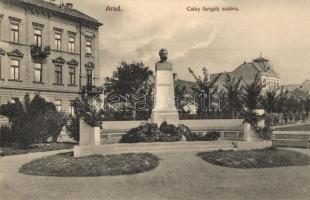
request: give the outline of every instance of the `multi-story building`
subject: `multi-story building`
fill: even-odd
[[[39,94],[48,101],[54,102],[58,110],[69,112],[71,111],[70,101],[80,96],[84,92],[89,96],[94,96],[100,93],[96,86],[100,85],[99,72],[99,28],[102,24],[95,19],[74,9],[72,3],[63,4],[59,5],[42,0],[0,0],[0,95],[2,104],[16,98],[22,99],[27,92],[32,96]]]
[[[230,75],[231,77],[235,77],[237,78],[242,77],[241,85],[250,84],[254,81],[256,75],[258,74],[260,81],[266,86],[263,88],[263,92],[274,90],[280,88],[281,81],[280,80],[280,76],[273,68],[270,64],[268,59],[266,59],[261,56],[251,61],[253,62],[244,62],[233,71],[231,72],[226,72],[215,74],[211,74],[211,79],[213,79],[219,75],[216,85],[221,89],[225,83],[226,74]]]

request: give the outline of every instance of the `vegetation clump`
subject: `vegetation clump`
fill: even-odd
[[[131,153],[115,155],[94,155],[77,158],[73,157],[73,153],[63,153],[34,160],[22,166],[18,172],[29,175],[48,176],[73,177],[98,176],[104,176],[127,175],[146,172],[153,169],[159,165],[159,158],[153,154],[147,153]]]
[[[186,126],[182,125],[176,126],[172,124],[168,124],[167,122],[163,122],[158,129],[157,124],[149,123],[143,124],[137,127],[130,130],[124,135],[122,137],[120,141],[120,143],[130,143],[149,142],[172,142],[181,141],[182,137],[182,135],[187,135],[189,130],[190,131]]]
[[[5,126],[0,128],[0,146],[17,146],[20,148],[27,148],[36,143],[48,142],[46,141],[51,137],[53,142],[57,142],[62,129],[65,125],[67,121],[66,115],[62,113],[57,111],[56,107],[53,103],[45,101],[45,99],[37,95],[31,100],[29,94],[26,94],[24,98],[24,103],[20,102],[19,99],[15,99],[14,103],[9,102],[0,106],[0,114],[9,117],[9,126]]]
[[[278,149],[273,147],[269,147],[271,148],[248,150],[241,150],[237,151],[229,150],[225,151],[221,150],[217,151],[199,153],[197,156],[210,163],[215,165],[219,165],[224,167],[239,168],[270,168],[274,167],[295,166],[304,166],[310,164],[310,157],[305,154],[291,150],[282,149]]]

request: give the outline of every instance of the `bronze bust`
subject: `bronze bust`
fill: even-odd
[[[156,72],[158,70],[167,70],[172,71],[172,65],[168,60],[167,62],[168,57],[168,53],[167,49],[163,48],[162,49],[161,48],[159,52],[160,60],[160,61],[155,64],[155,68]]]

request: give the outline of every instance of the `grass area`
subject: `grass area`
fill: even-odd
[[[310,131],[310,124],[302,124],[301,125],[297,125],[285,127],[283,127],[276,128],[273,130],[278,131]]]
[[[33,146],[26,149],[22,149],[11,147],[5,147],[1,148],[0,146],[0,156],[6,156],[23,154],[39,152],[43,152],[50,151],[66,149],[72,149],[76,143],[43,143],[34,145]]]
[[[106,176],[123,175],[127,175],[145,172],[154,169],[159,163],[159,158],[152,154],[148,153],[139,153],[135,154],[133,153],[114,155],[109,155],[105,156],[101,155],[94,155],[83,157],[77,158],[73,157],[73,153],[63,153],[34,160],[24,165],[20,168],[19,172],[29,175],[51,176],[72,177],[97,176]]]
[[[209,152],[203,152],[196,155],[204,160],[213,164],[222,166],[226,167],[239,168],[270,168],[274,167],[295,166],[304,166],[310,164],[310,158],[308,155],[298,152],[290,150],[283,149],[279,149],[271,147],[271,148],[260,149],[250,150],[243,150],[235,151],[231,150],[225,151],[222,150]]]

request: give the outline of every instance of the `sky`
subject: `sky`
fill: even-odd
[[[155,63],[159,60],[158,51],[162,48],[167,48],[169,53],[168,58],[172,63],[174,71],[178,74],[178,79],[193,80],[188,71],[188,66],[198,73],[202,73],[201,68],[206,66],[210,73],[215,73],[233,70],[245,61],[249,62],[261,55],[270,60],[271,65],[280,75],[283,84],[301,83],[306,79],[310,79],[310,11],[310,0],[229,0],[225,1],[217,0],[123,0],[63,0],[73,3],[75,8],[97,19],[104,24],[100,29],[100,61],[101,77],[110,76],[121,61],[132,62],[142,62],[153,70]],[[187,11],[194,7],[202,8],[215,7],[234,7],[239,11],[222,11],[218,12],[202,11]],[[121,6],[122,12],[105,11],[107,6]]]

